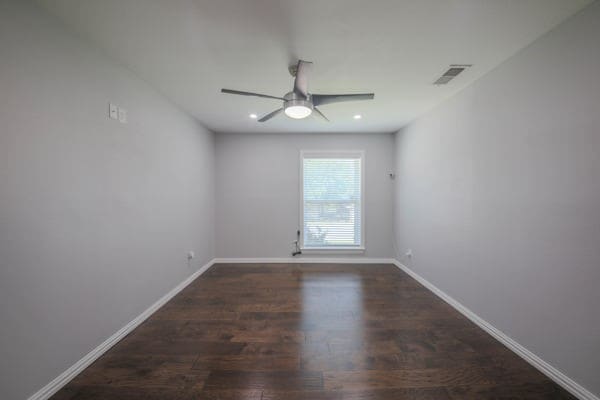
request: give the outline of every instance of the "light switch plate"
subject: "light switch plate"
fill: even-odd
[[[115,104],[109,103],[109,118],[112,119],[118,119],[118,108]]]
[[[119,107],[118,110],[118,118],[121,123],[127,123],[127,110]]]

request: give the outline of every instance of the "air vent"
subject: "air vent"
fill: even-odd
[[[441,77],[434,82],[435,85],[444,85],[448,83],[466,69],[473,66],[469,64],[461,65],[457,64],[453,64]]]

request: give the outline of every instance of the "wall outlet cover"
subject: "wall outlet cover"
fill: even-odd
[[[109,118],[112,119],[118,119],[118,108],[115,104],[109,103]]]

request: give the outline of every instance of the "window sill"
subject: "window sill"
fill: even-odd
[[[366,249],[363,247],[354,247],[348,248],[332,247],[316,248],[313,247],[309,248],[301,248],[302,254],[364,254]]]

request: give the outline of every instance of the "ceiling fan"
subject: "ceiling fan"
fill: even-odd
[[[308,92],[308,70],[312,62],[299,60],[297,64],[289,68],[290,74],[295,78],[293,90],[280,97],[250,92],[227,89],[221,89],[222,93],[251,96],[274,99],[283,101],[283,106],[276,110],[261,117],[258,121],[263,122],[267,121],[274,117],[283,111],[289,117],[295,119],[302,119],[311,115],[313,111],[325,120],[330,121],[317,107],[323,105],[340,102],[360,100],[372,100],[374,97],[374,93],[351,94],[312,94]]]

